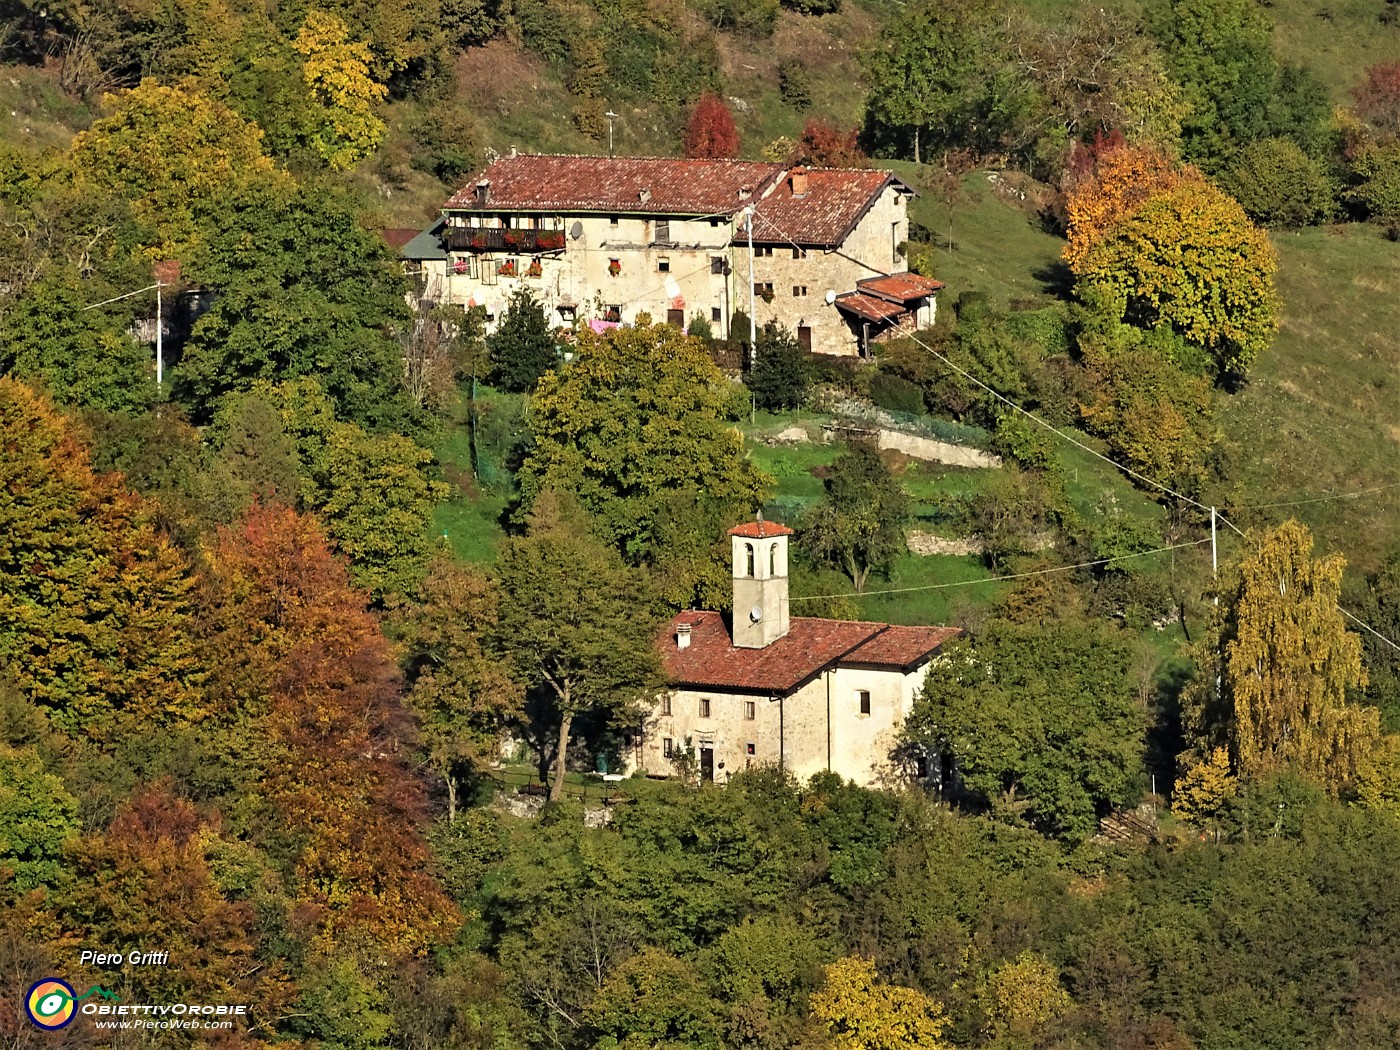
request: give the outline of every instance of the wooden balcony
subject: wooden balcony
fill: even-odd
[[[565,235],[564,231],[444,227],[443,238],[446,247],[452,251],[467,251],[532,253],[561,250],[565,249]]]

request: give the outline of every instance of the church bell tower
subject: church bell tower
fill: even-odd
[[[735,647],[762,648],[785,636],[789,632],[788,541],[794,530],[780,524],[763,521],[761,513],[754,522],[745,523],[731,530],[733,577],[732,639]]]

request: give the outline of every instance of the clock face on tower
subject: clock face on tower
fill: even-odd
[[[761,606],[756,605],[751,608],[749,615],[751,621],[757,623],[762,620],[763,612]]]

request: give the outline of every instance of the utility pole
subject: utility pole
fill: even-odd
[[[619,115],[610,109],[604,114],[608,122],[608,158],[612,159],[614,150],[613,129],[613,121]]]
[[[752,203],[745,208],[748,248],[750,305],[749,318],[750,335],[749,366],[751,376],[756,365],[756,307],[755,298],[753,232],[755,208]],[[756,396],[751,395],[751,423],[756,422]]]
[[[156,284],[157,310],[155,339],[158,394],[163,390],[163,348],[162,285],[158,280]]]

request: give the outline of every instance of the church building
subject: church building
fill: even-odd
[[[635,745],[635,759],[651,774],[674,774],[691,762],[701,779],[723,781],[730,772],[758,764],[777,764],[803,780],[827,769],[865,786],[925,775],[912,765],[901,767],[893,758],[901,725],[910,712],[928,664],[960,629],[790,616],[787,547],[794,530],[760,518],[731,530],[733,599],[731,615],[707,610],[681,612],[671,620],[659,642],[671,686],[658,699]]]

